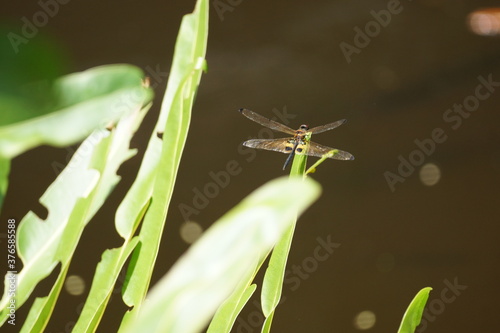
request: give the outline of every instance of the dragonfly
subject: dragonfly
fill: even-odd
[[[306,139],[307,133],[316,134],[331,130],[345,123],[345,119],[339,120],[335,122],[320,126],[314,127],[310,129],[308,125],[302,125],[296,130],[273,120],[271,120],[257,113],[247,109],[239,109],[240,113],[251,120],[258,123],[263,126],[273,130],[292,135],[294,137],[271,139],[252,139],[242,142],[244,146],[252,148],[274,151],[290,154],[286,160],[283,169],[284,171],[295,154],[305,154],[309,156],[321,157],[333,150],[338,151],[329,158],[340,160],[354,160],[354,156],[347,152],[319,144]]]

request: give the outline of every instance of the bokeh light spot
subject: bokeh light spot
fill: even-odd
[[[469,14],[467,20],[471,31],[478,35],[491,36],[500,34],[500,8],[491,8],[487,9],[483,9],[475,11]]]
[[[85,290],[85,282],[83,278],[77,275],[71,275],[66,278],[65,284],[65,288],[67,292],[71,295],[77,296],[82,294]]]
[[[432,186],[438,183],[441,177],[441,173],[440,169],[436,164],[432,163],[428,163],[424,165],[423,165],[420,170],[419,176],[422,183],[427,186]]]
[[[191,244],[195,242],[201,235],[203,231],[202,227],[197,223],[192,221],[188,221],[181,225],[180,230],[180,235],[181,237],[186,243]]]
[[[363,311],[356,315],[354,319],[354,327],[359,330],[366,330],[371,328],[375,325],[376,319],[376,318],[375,314],[371,311]]]

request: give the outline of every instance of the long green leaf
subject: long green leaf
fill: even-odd
[[[84,141],[67,166],[41,198],[40,202],[48,209],[49,214],[46,220],[42,220],[32,212],[28,213],[19,224],[18,233],[18,255],[25,265],[17,277],[16,303],[18,307],[24,303],[38,283],[50,274],[58,263],[62,264],[56,285],[62,284],[76,246],[85,226],[101,205],[119,180],[116,172],[121,163],[136,153],[128,149],[131,136],[144,116],[144,112],[139,112],[141,102],[137,101],[136,110],[119,123],[115,131],[99,130],[93,133],[88,139]],[[51,312],[60,289],[54,286],[49,296],[38,302],[32,308],[29,316],[30,320],[25,322],[26,331],[30,331],[32,327],[44,327],[50,317],[46,314]],[[0,304],[2,319],[6,318],[6,306],[10,299],[5,292]]]
[[[109,65],[95,68],[61,77],[50,85],[46,82],[40,82],[29,85],[24,88],[20,96],[15,97],[0,93],[0,108],[1,112],[0,123],[0,208],[2,207],[3,197],[7,189],[10,159],[36,146],[44,144],[61,147],[73,144],[85,138],[96,128],[102,128],[110,122],[114,122],[134,108],[138,101],[149,102],[152,97],[152,90],[142,86],[142,70],[130,65]]]
[[[261,300],[263,312],[266,319],[266,325],[269,330],[271,324],[275,309],[279,303],[282,293],[282,289],[287,261],[290,250],[296,224],[297,216],[294,216],[292,221],[282,237],[278,242],[274,248],[270,259],[268,268],[266,270],[264,278],[261,296]],[[307,160],[307,155],[295,155],[293,162],[290,175],[290,179],[304,179]],[[305,198],[301,194],[301,200]]]
[[[207,333],[220,333],[225,332],[229,333],[236,320],[238,315],[246,304],[256,288],[256,285],[251,283],[254,281],[256,275],[269,255],[270,251],[264,255],[261,256],[253,272],[242,278],[239,285],[226,300],[221,304],[213,318],[208,329]]]
[[[101,262],[97,266],[96,272],[93,279],[92,286],[81,314],[72,332],[93,332],[97,330],[97,327],[115,288],[115,284],[126,260],[129,256],[139,241],[138,237],[131,238],[135,230],[134,226],[137,227],[144,216],[151,202],[149,202],[139,210],[135,221],[129,218],[125,221],[123,221],[124,216],[117,214],[115,222],[115,226],[121,223],[124,225],[128,221],[131,225],[127,234],[121,234],[124,239],[124,244],[119,248],[104,251]],[[126,202],[125,198],[120,207]]]
[[[22,327],[20,332],[23,333],[39,332],[43,332],[43,331],[47,324],[48,319],[49,319],[54,308],[59,294],[62,289],[69,266],[67,265],[62,268],[64,269],[59,275],[50,292],[48,296],[36,298],[31,308],[25,323]]]
[[[238,315],[255,291],[257,286],[254,284],[248,285],[243,278],[239,285],[227,300],[220,306],[210,324],[207,333],[217,333],[230,332]]]
[[[285,234],[280,240],[283,244],[278,243],[276,247],[279,251],[273,250],[272,269],[267,268],[262,293],[262,302],[265,314],[267,314],[263,328],[263,332],[270,329],[275,308],[280,300],[285,267],[296,221],[296,216],[295,221],[291,224]],[[231,328],[234,324],[237,315],[248,301],[244,296],[248,289],[236,288],[229,298],[220,307],[211,322],[208,333],[218,333],[225,332],[229,333]],[[295,155],[291,170],[291,177],[304,177],[304,172],[307,160],[307,155]],[[253,274],[245,278],[244,283],[248,287],[269,254],[269,253],[260,259],[257,268]],[[240,300],[239,304],[234,300]]]
[[[140,308],[147,291],[156,259],[163,230],[166,216],[180,162],[181,154],[185,145],[194,97],[205,65],[204,59],[206,51],[208,32],[208,0],[199,0],[193,13],[185,16],[182,21],[176,44],[172,67],[158,122],[147,149],[137,178],[118,211],[118,230],[121,235],[128,234],[134,227],[130,220],[135,221],[139,210],[151,199],[151,204],[144,219],[139,236],[140,244],[136,249],[127,276],[128,284],[124,286],[123,298],[126,304],[134,308],[123,317],[122,326],[135,317]],[[165,140],[161,140],[157,137],[157,133],[165,133]]]
[[[87,300],[79,318],[73,329],[73,333],[82,332],[95,332],[106,308],[108,302],[112,294],[113,290],[121,269],[138,242],[138,237],[126,241],[123,247],[107,250],[103,253],[101,262],[98,264]]]
[[[138,102],[147,104],[151,99],[153,90],[143,87],[141,82],[143,74],[141,70],[131,65],[109,65],[95,68],[61,77],[49,86],[45,81],[25,88],[38,94],[42,93],[48,95],[46,105],[32,105],[33,108],[37,108],[37,116],[12,123],[8,122],[0,124],[0,156],[10,159],[32,148],[43,144],[64,147],[75,143],[87,137],[94,129],[99,127],[103,128],[107,123],[114,122],[135,108]],[[32,116],[34,112],[27,112]],[[13,110],[4,110],[9,113]]]
[[[55,256],[59,258],[62,265],[62,271],[58,277],[58,281],[64,281],[68,267],[81,235],[84,227],[101,206],[120,178],[116,173],[122,162],[135,155],[135,151],[129,149],[129,143],[134,133],[137,129],[149,107],[139,110],[129,116],[121,120],[114,131],[107,137],[97,144],[89,159],[89,168],[99,172],[100,176],[93,191],[87,197],[79,199],[70,216],[68,223],[64,229],[60,239],[58,249]],[[40,322],[46,323],[49,317],[43,315],[47,310],[43,308],[40,309],[32,308],[29,314],[40,311],[39,315],[34,317],[37,321],[36,325],[40,325]],[[48,298],[51,302],[44,303],[45,308],[53,308],[52,301],[56,300],[60,290],[53,288]],[[27,321],[23,327],[27,333],[32,331],[29,326],[33,323]],[[133,246],[127,251],[130,253]],[[52,296],[55,292],[56,296]]]
[[[270,316],[266,317],[262,327],[261,333],[270,333],[271,329],[271,326],[274,315],[274,310],[268,315]]]
[[[255,262],[259,262],[289,227],[297,213],[301,213],[319,196],[320,190],[319,184],[309,179],[305,181],[294,179],[281,178],[272,181],[255,191],[225,215],[210,228],[201,237],[148,294],[148,301],[141,311],[137,321],[125,327],[125,332],[152,332],[185,333],[198,332],[202,329],[218,307],[248,274],[254,274]],[[303,199],[290,206],[297,193],[302,193]]]
[[[398,333],[414,333],[416,328],[420,324],[422,315],[427,301],[429,296],[429,294],[432,289],[431,287],[427,287],[420,290],[413,299],[410,304],[403,316],[402,321],[398,330]]]

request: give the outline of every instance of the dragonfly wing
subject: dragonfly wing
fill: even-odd
[[[326,146],[324,146],[314,142],[310,142],[307,154],[308,155],[310,156],[321,157],[325,154],[333,150],[339,150],[336,154],[331,157],[332,159],[343,160],[354,160],[354,156],[351,154],[347,152]]]
[[[315,127],[309,130],[308,132],[310,132],[313,134],[321,133],[326,131],[331,130],[343,124],[348,121],[346,119],[342,119],[335,122],[320,126]]]
[[[252,148],[261,149],[286,153],[290,153],[293,149],[293,144],[289,143],[289,139],[284,138],[282,139],[253,139],[243,142],[244,146]]]
[[[247,109],[239,109],[239,112],[251,120],[256,122],[260,124],[273,130],[279,131],[285,133],[294,135],[295,131],[287,126],[273,120],[271,120],[259,114]]]

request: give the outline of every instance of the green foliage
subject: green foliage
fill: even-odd
[[[135,318],[140,310],[148,288],[159,247],[169,204],[171,199],[182,152],[186,141],[192,106],[202,72],[205,68],[205,57],[208,34],[208,1],[200,0],[192,14],[187,15],[183,18],[176,43],[172,67],[159,118],[145,154],[138,176],[131,189],[125,198],[117,213],[117,217],[125,221],[129,219],[136,221],[145,204],[151,200],[151,204],[145,215],[139,236],[140,246],[136,248],[126,278],[128,284],[124,286],[123,300],[129,306],[134,308],[124,317],[123,327],[127,327],[129,319]],[[131,226],[118,222],[117,229],[121,235],[126,234]],[[168,134],[168,140],[161,141],[156,137],[157,132]]]
[[[283,234],[279,239],[273,249],[268,268],[266,270],[262,290],[261,299],[263,312],[266,318],[264,323],[263,332],[269,332],[274,312],[281,298],[282,288],[287,260],[290,249],[298,213],[296,210],[295,213],[291,216],[288,224]],[[255,284],[251,284],[258,271],[268,256],[270,252],[267,252],[257,263],[254,270],[249,274],[233,292],[229,298],[220,306],[209,327],[208,333],[225,332],[229,332],[234,324],[237,316],[255,290]],[[299,183],[303,181],[307,159],[307,155],[295,155],[291,169],[290,180]],[[290,205],[292,210],[297,200],[293,197],[290,202],[294,202],[294,205]],[[304,200],[311,199],[304,196]],[[293,193],[301,193],[294,190]]]
[[[268,268],[266,270],[263,282],[261,298],[263,312],[266,317],[262,332],[269,332],[276,307],[277,307],[281,299],[283,282],[284,280],[286,265],[292,242],[297,220],[297,213],[292,219],[290,225],[274,248],[270,259]],[[304,179],[307,161],[307,154],[295,155],[291,169],[290,176],[291,179]],[[308,142],[310,139],[310,134],[305,138]],[[298,202],[295,198],[294,202]]]
[[[423,312],[431,290],[433,288],[427,287],[420,290],[411,302],[404,315],[403,316],[402,321],[398,330],[398,333],[414,333],[416,328],[420,324]]]
[[[256,284],[249,285],[249,279],[241,279],[240,284],[236,287],[234,292],[221,304],[209,326],[207,333],[230,332],[231,329],[237,317],[257,288]],[[252,274],[252,281],[254,276]]]
[[[32,211],[18,224],[18,254],[24,265],[17,278],[16,306],[21,307],[38,283],[52,272],[57,265],[61,263],[61,269],[49,295],[35,300],[22,331],[40,331],[46,326],[64,281],[73,254],[85,226],[99,208],[119,180],[116,171],[121,163],[135,154],[129,147],[130,140],[149,107],[141,109],[152,97],[151,89],[142,86],[143,73],[135,67],[127,65],[112,65],[62,77],[49,84],[45,82],[29,86],[34,92],[47,97],[33,117],[31,100],[4,99],[2,106],[14,111],[16,107],[30,109],[22,117],[3,117],[0,129],[1,189],[5,193],[9,168],[9,159],[37,145],[46,144],[61,146],[72,144],[88,135],[95,128],[99,128],[82,144],[68,165],[39,201],[49,210],[49,217],[43,222]],[[139,249],[132,263],[133,267],[148,265],[139,275],[131,274],[131,282],[127,291],[136,290],[138,297],[132,303],[138,312],[148,286],[163,226],[188,128],[193,99],[205,65],[204,60],[208,30],[208,6],[206,1],[201,1],[195,14],[185,17],[178,40],[170,79],[159,122],[151,138],[140,173],[132,189],[124,200],[117,214],[116,228],[124,240],[123,247],[105,251],[102,262],[98,266],[89,298],[74,331],[95,331],[105,308],[118,274],[126,260],[134,249]],[[6,319],[8,298],[7,289],[0,303],[2,319]],[[135,231],[146,212],[150,213],[146,218],[140,235],[133,237]],[[157,137],[157,132],[169,132],[169,141],[165,143]],[[104,129],[105,124],[118,122],[118,126],[110,132]]]
[[[265,321],[261,332],[270,332],[273,317],[281,296],[285,270],[297,218],[320,194],[320,185],[305,177],[306,155],[295,155],[289,179],[273,180],[256,190],[213,224],[147,295],[188,131],[193,103],[202,73],[206,68],[205,57],[208,35],[209,0],[198,0],[194,12],[183,18],[176,43],[173,62],[159,117],[148,143],[137,177],[117,209],[114,223],[117,233],[124,239],[121,247],[105,250],[96,268],[89,295],[73,332],[93,332],[97,330],[122,270],[127,269],[126,283],[122,289],[123,302],[130,307],[122,319],[120,332],[147,332],[192,333],[201,331],[211,320],[208,333],[230,332],[238,315],[257,288],[254,278],[268,256],[272,253],[263,281],[261,299]],[[41,197],[40,202],[50,212],[44,221],[31,211],[22,219],[17,230],[17,253],[24,265],[17,276],[16,307],[22,306],[28,299],[36,286],[59,266],[56,279],[48,295],[35,299],[21,332],[42,332],[47,325],[63,286],[72,259],[84,229],[120,180],[117,171],[123,162],[136,154],[129,143],[150,107],[153,92],[142,83],[143,72],[131,65],[111,65],[96,68],[41,83],[20,86],[7,93],[0,93],[0,107],[11,112],[0,117],[0,208],[7,189],[11,158],[39,145],[67,146],[85,139],[67,166]],[[413,332],[420,319],[430,288],[425,288],[417,295],[406,312],[399,333]],[[0,302],[1,325],[8,319],[8,305],[11,299],[6,288]],[[158,133],[167,133],[168,140],[159,139]],[[103,128],[112,123],[113,129]]]
[[[288,228],[295,215],[302,212],[318,197],[320,190],[319,185],[313,181],[290,180],[282,178],[270,182],[258,189],[227,213],[209,229],[200,238],[149,293],[147,302],[137,321],[132,326],[127,326],[125,332],[154,332],[185,333],[198,332],[204,327],[219,305],[245,280],[254,274],[255,264],[263,258]],[[297,191],[304,194],[304,199],[294,205],[290,205]],[[249,287],[241,299],[248,299],[254,287]],[[234,300],[236,309],[240,308],[242,302]]]
[[[142,70],[130,65],[110,65],[96,68],[62,77],[51,82],[45,81],[24,85],[21,95],[0,93],[0,104],[3,111],[0,120],[0,208],[3,202],[3,197],[8,185],[8,177],[11,159],[29,149],[43,144],[61,147],[73,144],[85,138],[96,128],[102,128],[109,123],[114,123],[118,120],[152,99],[152,89],[143,87],[141,82],[143,75]]]
[[[69,164],[39,200],[50,211],[47,219],[43,221],[31,211],[22,220],[17,231],[18,247],[18,254],[25,265],[17,277],[17,305],[22,306],[37,284],[51,273],[58,263],[62,265],[56,283],[48,296],[37,301],[30,311],[29,319],[25,324],[28,332],[46,325],[48,318],[47,314],[52,311],[72,257],[84,228],[103,203],[106,198],[119,180],[116,172],[120,165],[134,154],[128,147],[133,133],[144,116],[144,111],[137,110],[118,122],[116,130],[111,133],[104,129],[95,131],[81,146],[74,155]],[[9,297],[5,293],[1,303],[2,309],[2,318],[6,318],[4,314]]]
[[[30,85],[25,88],[30,94],[43,95],[44,102],[26,104],[16,99],[6,105],[4,101],[2,108],[8,109],[0,124],[0,157],[7,158],[12,158],[34,147],[45,144],[62,147],[76,143],[86,137],[97,127],[103,127],[110,122],[114,122],[133,110],[143,103],[151,100],[152,91],[142,86],[141,81],[143,74],[141,70],[131,65],[115,65],[100,67],[78,73],[68,75],[51,82],[44,81]],[[31,117],[20,119],[18,109],[35,107],[37,111],[26,113]]]

